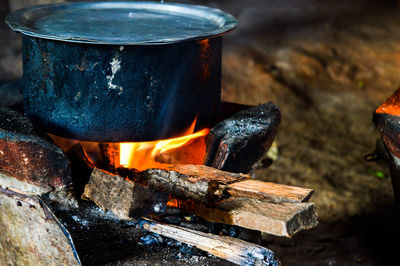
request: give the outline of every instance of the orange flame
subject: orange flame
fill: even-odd
[[[118,167],[134,168],[140,171],[152,168],[163,168],[169,164],[202,164],[206,146],[205,143],[205,136],[209,134],[209,129],[204,129],[193,134],[195,126],[196,118],[182,137],[164,140],[144,142],[126,143],[119,143],[119,163]]]
[[[197,117],[181,137],[164,140],[150,141],[146,142],[118,143],[103,143],[82,141],[67,139],[49,134],[57,145],[67,152],[76,144],[80,144],[86,154],[96,167],[103,168],[107,170],[115,169],[120,167],[131,168],[141,171],[152,168],[164,168],[170,164],[202,164],[206,149],[205,139],[209,132],[209,128],[193,133],[196,125]]]
[[[393,95],[386,99],[384,103],[383,103],[377,108],[375,112],[378,113],[388,114],[393,115],[399,116],[400,114],[400,88],[398,88]]]

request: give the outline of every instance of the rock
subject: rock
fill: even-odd
[[[0,186],[7,188],[11,188],[28,193],[43,194],[58,189],[66,188],[71,186],[71,180],[69,164],[62,150],[58,147],[42,138],[36,133],[32,124],[29,119],[7,108],[0,108]]]
[[[373,120],[378,129],[381,134],[383,140],[392,154],[397,155],[395,156],[400,157],[400,88],[395,91],[393,95],[383,102],[375,111],[373,115]]]
[[[386,100],[376,109],[373,115],[373,120],[381,135],[383,143],[377,142],[377,150],[380,156],[383,156],[386,160],[388,164],[390,172],[394,194],[397,205],[400,206],[400,88],[399,88]]]
[[[29,196],[17,193],[6,189],[0,188],[0,229],[0,261],[0,265],[80,265],[80,261],[69,233],[61,224],[44,203],[37,196]]]
[[[152,233],[150,234],[149,234],[140,238],[140,243],[147,246],[158,245],[162,244],[163,243],[163,239],[160,235]]]
[[[248,173],[252,171],[253,167],[262,157],[268,150],[274,139],[281,120],[280,112],[278,107],[271,103],[267,103],[262,105],[252,107],[238,112],[229,118],[222,121],[212,128],[208,137],[206,154],[204,164],[225,171],[237,173]]]

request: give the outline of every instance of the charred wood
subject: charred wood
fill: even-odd
[[[276,235],[290,237],[298,231],[314,227],[317,223],[317,219],[314,204],[310,203],[298,203],[308,200],[311,195],[312,190],[298,188],[250,180],[248,175],[230,173],[204,166],[188,165],[176,165],[169,170],[163,169],[151,169],[141,172],[125,169],[125,175],[130,172],[129,180],[95,169],[82,197],[90,199],[103,209],[108,209],[121,218],[126,219],[133,216],[132,213],[139,215],[139,211],[131,212],[131,205],[138,209],[147,207],[146,215],[154,211],[154,206],[163,203],[159,201],[151,202],[152,195],[156,190],[165,191],[164,201],[170,194],[174,200],[170,200],[170,206],[181,208],[190,213],[195,214],[211,222],[229,224]],[[141,195],[143,188],[146,188],[145,193]],[[145,204],[151,201],[150,207]]]
[[[280,265],[279,261],[275,258],[274,253],[270,250],[258,245],[241,240],[236,238],[211,234],[193,230],[173,225],[169,225],[146,219],[141,222],[141,227],[148,231],[186,243],[186,244],[194,246],[209,253],[239,265],[267,265],[276,266]]]
[[[222,121],[212,128],[209,134],[207,142],[207,147],[204,164],[221,170],[238,173],[250,173],[255,165],[262,157],[270,147],[275,137],[281,118],[279,108],[271,103],[261,105],[252,107],[238,112],[229,118]]]
[[[237,173],[232,173],[220,170],[210,167],[202,165],[186,165],[171,165],[162,169],[150,169],[140,172],[132,169],[122,168],[117,168],[117,173],[122,176],[129,178],[131,180],[143,183],[155,189],[166,191],[175,197],[189,199],[209,204],[228,196],[224,193],[226,186],[235,182],[252,178],[249,175]]]
[[[212,203],[224,197],[224,191],[226,186],[238,181],[249,179],[249,175],[226,172],[210,167],[202,165],[175,165],[165,169],[148,169],[142,173],[145,179],[146,184],[156,189],[167,191],[175,197],[192,199],[199,202]]]
[[[253,106],[241,104],[237,103],[221,101],[221,110],[219,114],[218,121],[217,119],[218,122],[223,121],[223,120],[228,118],[238,112],[249,108]]]

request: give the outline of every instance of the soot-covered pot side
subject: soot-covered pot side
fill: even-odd
[[[220,101],[221,59],[222,37],[199,40],[193,40],[161,45],[110,45],[78,43],[23,36],[24,104],[25,111],[37,124],[51,133],[66,137],[84,140],[109,142],[142,141],[175,137],[183,133],[198,116],[197,128],[205,127],[212,123],[218,110]]]
[[[37,125],[51,133],[70,138],[104,142],[145,141],[176,137],[186,133],[193,121],[197,119],[197,130],[207,126],[214,122],[220,104],[221,54],[222,36],[236,27],[239,23],[233,16],[218,9],[203,6],[174,3],[163,3],[140,1],[111,1],[95,2],[89,1],[35,6],[15,11],[7,16],[6,23],[14,30],[23,34],[24,102],[25,111]]]

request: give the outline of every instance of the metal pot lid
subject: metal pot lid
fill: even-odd
[[[7,16],[6,22],[12,29],[25,35],[48,39],[79,43],[109,44],[116,45],[136,45],[167,44],[187,40],[200,39],[222,35],[236,27],[239,23],[233,16],[218,9],[202,6],[171,3],[149,2],[80,2],[56,4],[30,7],[13,12]]]

